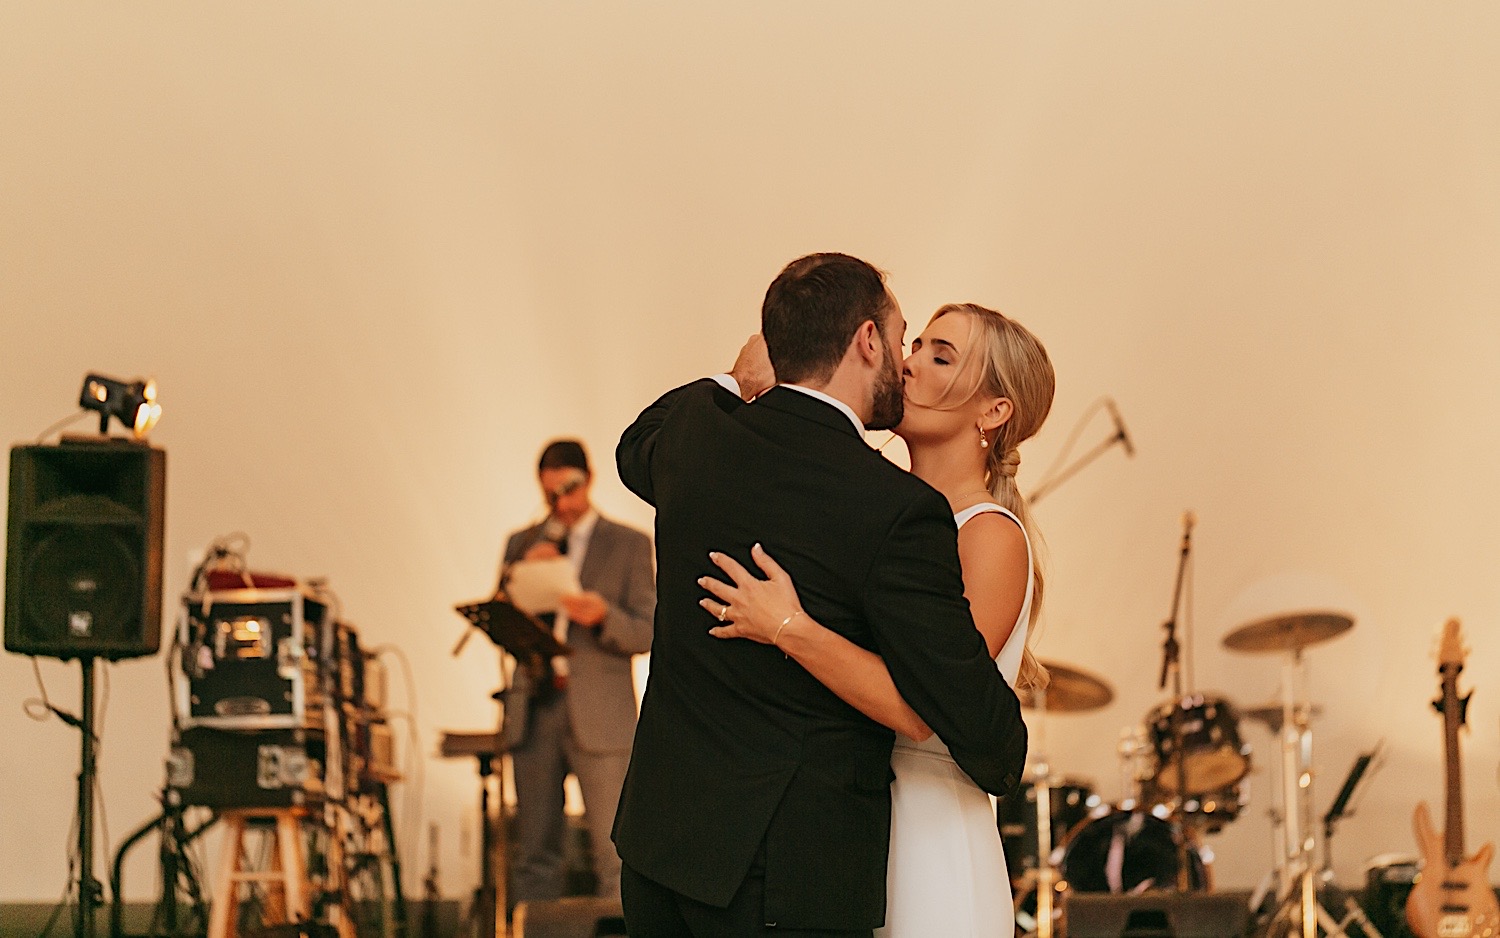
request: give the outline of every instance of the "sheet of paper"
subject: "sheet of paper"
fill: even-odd
[[[560,596],[582,593],[576,570],[567,558],[561,557],[519,561],[510,568],[506,592],[511,602],[525,613],[532,615],[556,612],[560,605]]]

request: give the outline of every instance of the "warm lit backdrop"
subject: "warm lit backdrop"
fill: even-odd
[[[12,3],[0,16],[0,439],[23,443],[70,410],[85,371],[158,377],[166,413],[153,440],[169,453],[166,605],[174,609],[195,550],[228,531],[248,531],[256,566],[327,578],[370,641],[402,647],[414,668],[424,759],[442,728],[480,728],[493,719],[494,660],[476,643],[450,657],[461,624],[449,607],[490,589],[504,533],[538,514],[533,459],[550,435],[581,435],[600,462],[596,501],[607,514],[649,527],[651,514],[614,479],[609,454],[620,430],[658,391],[726,366],[754,324],[763,288],[785,261],[811,250],[849,250],[885,268],[915,330],[942,301],[978,300],[1020,318],[1048,343],[1060,376],[1053,420],[1024,452],[1023,488],[1058,451],[1074,421],[1102,394],[1117,398],[1140,454],[1114,450],[1037,507],[1052,571],[1040,654],[1109,676],[1117,702],[1047,726],[1052,763],[1117,798],[1116,739],[1155,705],[1160,626],[1168,611],[1183,509],[1198,511],[1192,638],[1197,684],[1248,707],[1276,696],[1277,659],[1228,654],[1218,640],[1241,622],[1293,608],[1333,606],[1358,617],[1354,631],[1309,653],[1316,702],[1319,814],[1358,752],[1385,738],[1390,756],[1335,842],[1339,880],[1358,884],[1368,856],[1412,849],[1409,815],[1418,798],[1441,802],[1440,724],[1431,711],[1434,636],[1450,614],[1466,621],[1474,698],[1464,760],[1471,847],[1500,833],[1500,375],[1500,7],[1487,3],[515,3]],[[0,655],[0,901],[55,899],[65,883],[78,737],[60,722],[30,722],[20,704],[36,693],[29,660]],[[110,845],[151,814],[169,730],[160,658],[112,666],[102,768]],[[444,893],[464,895],[475,877],[472,767],[427,758],[422,822],[440,826]],[[1268,774],[1256,771],[1248,810],[1215,844],[1220,884],[1249,888],[1271,867]],[[77,667],[42,662],[49,694],[76,707]],[[428,864],[425,833],[402,845],[413,886]],[[1260,766],[1272,759],[1268,733],[1246,724]],[[153,880],[144,860],[129,875],[142,898]],[[1103,418],[1083,430],[1085,447],[1111,432]]]

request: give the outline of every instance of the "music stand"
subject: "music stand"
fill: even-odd
[[[460,604],[454,607],[458,613],[491,639],[493,643],[504,651],[518,658],[531,655],[547,657],[570,654],[570,649],[556,639],[550,630],[534,617],[527,614],[513,604],[501,593],[491,599]],[[466,633],[459,647],[470,633]]]
[[[503,688],[493,696],[502,703],[501,727],[493,734],[445,734],[443,755],[472,755],[478,758],[481,792],[481,881],[476,893],[479,938],[503,938],[510,933],[506,923],[508,869],[503,780],[498,805],[499,821],[492,820],[489,802],[490,778],[494,775],[493,758],[505,756],[500,737],[505,722]],[[473,626],[485,634],[501,651],[521,660],[570,654],[570,649],[558,641],[546,626],[514,605],[501,593],[490,599],[460,604],[453,608]],[[454,650],[455,656],[473,632],[467,629]],[[505,673],[502,665],[501,676],[504,685]]]

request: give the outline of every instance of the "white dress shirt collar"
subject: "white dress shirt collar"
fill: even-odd
[[[783,383],[778,386],[804,394],[832,405],[846,415],[854,426],[860,438],[865,439],[866,429],[853,410],[846,403],[818,390],[795,384]],[[726,372],[712,376],[713,380],[738,397],[742,397],[741,389],[736,379]]]
[[[586,555],[592,535],[600,516],[596,510],[591,507],[568,531],[568,557],[574,563],[575,567],[581,567],[583,559]]]
[[[798,392],[830,404],[845,414],[854,426],[860,439],[865,439],[865,427],[853,410],[848,404],[821,391],[795,384],[786,383],[779,386]]]

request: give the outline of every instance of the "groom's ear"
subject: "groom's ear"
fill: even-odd
[[[884,363],[883,338],[874,320],[864,320],[856,330],[851,345],[865,364],[878,367]]]

